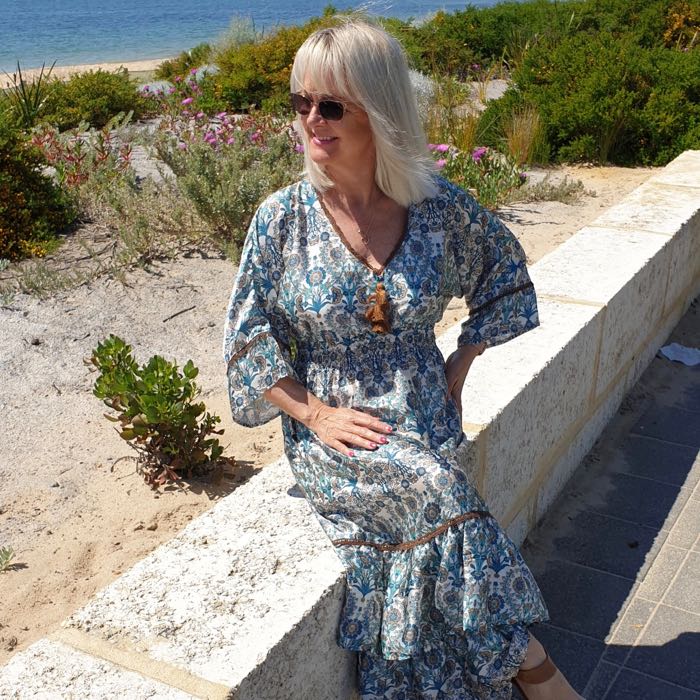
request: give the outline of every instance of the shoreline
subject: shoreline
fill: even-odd
[[[154,71],[162,62],[174,57],[165,57],[163,58],[116,62],[107,62],[61,66],[55,65],[51,73],[51,78],[65,79],[74,74],[94,70],[115,71],[123,67],[131,74]],[[12,76],[16,71],[2,71],[0,75],[0,89],[4,89],[12,86]],[[38,76],[41,71],[40,67],[22,69],[22,74],[24,78],[30,81]],[[50,66],[47,65],[44,70],[47,71]]]

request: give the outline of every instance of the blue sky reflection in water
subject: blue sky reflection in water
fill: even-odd
[[[280,24],[295,24],[322,13],[328,0],[259,0],[252,2],[237,0],[110,0],[106,2],[91,0],[0,0],[0,70],[9,71],[14,69],[18,60],[23,68],[39,67],[42,63],[62,65],[148,59],[174,55],[201,42],[212,41],[225,30],[233,16],[251,17],[258,29],[269,29]],[[362,5],[375,14],[403,17],[422,17],[440,9],[451,11],[465,8],[464,0],[409,0],[394,2],[378,0]],[[357,3],[337,0],[333,3],[338,9],[357,7]],[[471,0],[474,6],[490,6],[496,4],[496,0]]]

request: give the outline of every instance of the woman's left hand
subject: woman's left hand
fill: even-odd
[[[471,365],[476,356],[482,354],[486,347],[485,342],[477,345],[469,345],[460,347],[448,357],[445,363],[445,372],[447,383],[448,393],[455,403],[461,420],[462,416],[462,409],[461,396],[464,383]]]

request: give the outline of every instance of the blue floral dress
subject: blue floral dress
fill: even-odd
[[[527,648],[527,626],[548,617],[538,588],[517,549],[497,524],[463,468],[467,445],[455,404],[448,396],[443,359],[435,341],[434,327],[453,296],[465,297],[471,312],[458,340],[460,345],[485,341],[488,347],[504,342],[538,325],[536,299],[521,246],[503,224],[458,187],[438,177],[439,194],[409,207],[405,235],[382,270],[373,270],[352,252],[325,212],[313,187],[305,179],[270,196],[258,209],[248,233],[228,311],[224,343],[233,420],[252,427],[273,419],[281,412],[262,395],[282,377],[292,376],[330,406],[352,407],[375,415],[395,427],[388,443],[373,451],[357,449],[352,459],[324,445],[311,430],[285,414],[282,418],[285,450],[295,476],[347,570],[346,596],[338,630],[338,644],[359,653],[359,683],[362,700],[502,699],[511,697],[511,678],[517,671]],[[385,334],[373,333],[365,316],[368,300],[381,280],[391,304],[391,331]]]

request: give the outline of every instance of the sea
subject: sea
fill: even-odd
[[[156,59],[173,56],[202,42],[215,42],[236,18],[252,22],[256,30],[269,31],[280,25],[292,25],[320,15],[329,0],[174,0],[30,0],[0,0],[0,71],[14,71],[18,62],[22,68],[33,68],[52,64],[55,60],[57,66]],[[420,19],[429,17],[438,10],[450,12],[466,8],[464,0],[407,0],[392,2],[388,0],[370,0],[361,5],[341,0],[334,0],[332,4],[339,10],[359,7],[373,15]],[[469,4],[479,7],[494,6],[498,0],[472,0]]]

